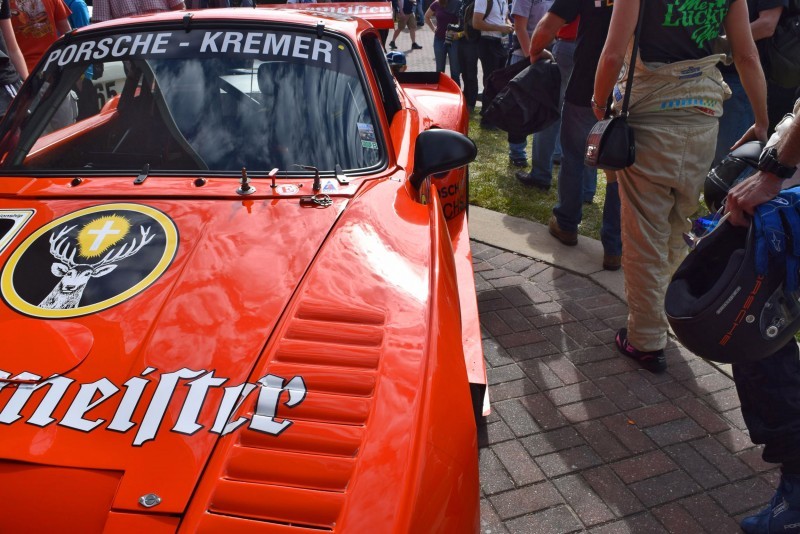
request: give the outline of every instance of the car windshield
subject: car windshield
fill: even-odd
[[[257,30],[220,31],[198,28],[191,31],[157,31],[63,39],[45,55],[39,67],[19,95],[0,129],[0,167],[9,170],[65,171],[139,171],[146,167],[152,171],[240,172],[243,167],[251,171],[297,172],[300,166],[312,166],[321,171],[356,171],[378,166],[383,158],[383,142],[376,134],[377,122],[349,43],[332,35],[285,30],[265,31],[262,26]]]

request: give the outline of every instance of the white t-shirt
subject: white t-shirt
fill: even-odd
[[[492,0],[492,6],[490,11],[484,20],[487,24],[505,25],[508,12],[508,7],[507,0]],[[487,12],[488,0],[475,0],[474,12],[479,18],[483,18],[483,14]],[[482,31],[480,36],[495,37],[502,38],[504,34],[497,31]]]

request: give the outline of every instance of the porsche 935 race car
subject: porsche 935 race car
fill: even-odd
[[[394,79],[386,62],[378,28],[392,25],[389,4],[327,4],[319,6],[174,12],[97,24],[68,34],[48,49],[0,125],[0,330],[0,530],[7,532],[252,532],[279,533],[478,532],[479,525],[476,415],[486,411],[486,385],[466,219],[468,165],[477,149],[465,135],[469,118],[458,86],[445,75],[421,72]],[[95,102],[74,102],[90,65],[95,76],[122,72],[123,80]]]

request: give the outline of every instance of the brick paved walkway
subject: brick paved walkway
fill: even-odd
[[[613,343],[614,331],[625,324],[627,305],[592,280],[535,260],[473,241],[473,257],[493,410],[480,434],[481,517],[483,533],[639,532],[644,533],[739,532],[738,519],[766,504],[776,488],[779,473],[761,460],[759,448],[753,447],[746,434],[734,385],[728,376],[671,341],[667,351],[668,372],[657,376],[641,369],[617,353]]]

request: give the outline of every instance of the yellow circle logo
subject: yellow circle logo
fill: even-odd
[[[68,318],[94,313],[116,305],[143,291],[162,275],[174,259],[178,245],[178,233],[173,221],[161,211],[144,205],[119,203],[96,206],[80,210],[58,218],[34,232],[13,253],[4,267],[0,283],[3,298],[13,308],[26,315],[44,318]]]

